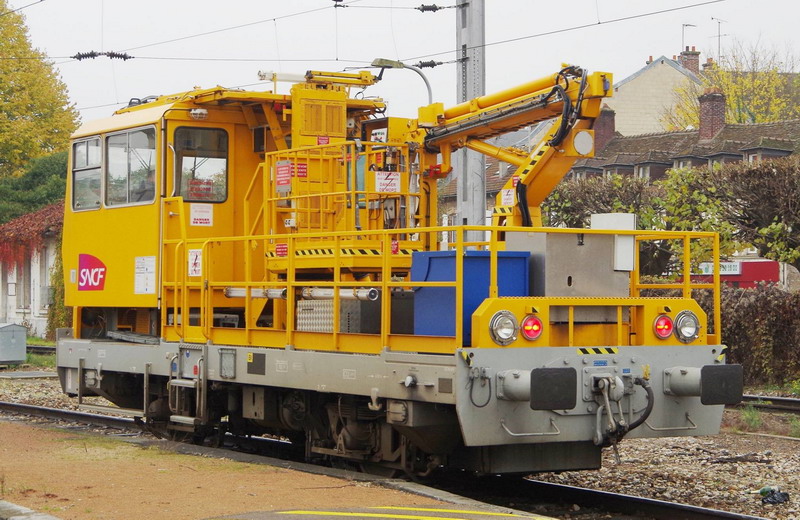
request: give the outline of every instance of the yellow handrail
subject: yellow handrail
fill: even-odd
[[[681,279],[674,282],[642,283],[639,274],[638,254],[631,277],[631,297],[623,299],[616,298],[604,299],[602,306],[615,306],[617,319],[616,342],[623,345],[626,341],[622,323],[624,306],[631,309],[630,323],[635,323],[634,316],[643,289],[680,289],[684,298],[690,298],[694,289],[710,289],[713,293],[713,318],[715,333],[708,335],[709,341],[720,343],[719,242],[717,234],[705,232],[673,232],[498,227],[494,226],[451,226],[447,227],[332,232],[325,235],[332,245],[331,279],[308,281],[299,276],[305,271],[297,265],[304,258],[297,255],[299,245],[314,237],[319,237],[318,233],[274,234],[188,239],[165,239],[164,244],[174,246],[173,280],[164,282],[166,288],[172,288],[174,321],[171,327],[179,337],[186,339],[190,308],[200,306],[201,332],[206,339],[214,340],[215,333],[225,333],[213,326],[213,307],[215,299],[227,288],[245,288],[244,317],[245,340],[249,344],[266,331],[283,334],[284,346],[294,346],[299,334],[310,334],[296,329],[295,317],[297,313],[296,292],[308,285],[333,288],[333,332],[330,337],[334,351],[342,348],[343,335],[339,325],[340,289],[372,286],[381,290],[379,348],[390,348],[399,340],[391,331],[392,290],[433,287],[452,288],[455,294],[454,334],[443,341],[455,348],[463,344],[463,299],[468,281],[464,279],[463,257],[469,248],[479,248],[489,251],[489,298],[496,298],[499,294],[498,279],[499,253],[506,248],[499,239],[501,234],[512,231],[579,234],[633,235],[638,243],[645,240],[680,240],[683,245]],[[428,234],[432,236],[451,231],[457,234],[449,249],[455,253],[453,280],[427,281],[410,280],[410,256],[391,254],[397,235]],[[349,243],[374,243],[383,253],[372,269],[377,280],[343,279],[343,261],[349,257]],[[216,280],[211,269],[217,250],[228,251],[216,245],[241,243],[246,253],[246,273],[236,279]],[[286,257],[270,257],[271,268],[283,272],[282,279],[252,280],[250,267],[257,261],[255,254],[263,255],[262,251],[250,245],[259,243],[266,244],[278,241],[286,243],[287,253]],[[691,265],[691,245],[693,240],[711,240],[714,265],[714,281],[692,280]],[[257,325],[257,316],[251,315],[262,306],[252,304],[255,289],[285,288],[288,296],[284,304],[273,304],[273,321],[271,326]],[[184,257],[190,249],[201,249],[203,258],[203,283],[189,282]],[[575,344],[574,320],[576,307],[592,304],[576,299],[567,303],[565,298],[551,298],[553,305],[567,306],[569,319],[568,345]],[[488,240],[466,242],[464,238],[467,231],[488,234]],[[179,300],[182,319],[179,327],[177,321]],[[190,288],[195,288],[198,300],[190,294]],[[283,312],[278,316],[279,306]]]

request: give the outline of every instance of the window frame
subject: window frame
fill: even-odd
[[[71,189],[71,204],[72,211],[80,212],[85,211],[98,210],[104,206],[105,185],[104,180],[104,158],[103,134],[97,134],[74,140],[70,144],[70,163],[69,165]],[[75,174],[93,170],[97,170],[100,192],[97,204],[93,206],[81,207],[76,206],[76,189]],[[99,164],[88,166],[88,143],[93,140],[98,140],[100,152]],[[87,166],[76,167],[76,153],[75,155],[76,145],[87,144]]]
[[[159,191],[158,187],[159,169],[159,135],[155,124],[149,124],[136,127],[132,127],[108,133],[103,135],[103,143],[102,150],[104,158],[102,169],[103,193],[102,204],[107,209],[114,209],[128,207],[150,205],[154,203],[158,197]],[[150,129],[153,131],[154,144],[153,152],[154,160],[153,164],[154,182],[153,195],[151,199],[142,201],[136,201],[114,204],[109,204],[107,199],[108,195],[108,178],[110,167],[108,155],[108,142],[110,138],[121,135],[129,135],[135,132]],[[128,182],[130,182],[130,170],[128,173]],[[128,184],[127,193],[130,194],[130,187]],[[128,147],[130,141],[128,137]]]
[[[191,125],[182,125],[174,128],[172,135],[172,149],[174,158],[173,169],[173,185],[172,192],[173,196],[178,196],[183,197],[183,201],[187,203],[194,203],[221,204],[227,202],[230,190],[231,139],[230,133],[226,128],[218,127]],[[182,153],[183,149],[179,147],[177,136],[180,130],[190,130],[219,131],[224,132],[226,138],[225,163],[225,196],[220,200],[199,199],[184,197],[181,193],[184,181],[182,165],[182,159],[187,156]]]

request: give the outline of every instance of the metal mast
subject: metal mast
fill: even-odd
[[[456,33],[458,53],[458,101],[462,102],[470,100],[485,94],[484,9],[484,0],[457,0]],[[485,155],[464,148],[460,151],[456,171],[458,185],[457,194],[457,222],[453,223],[459,225],[484,225],[486,208],[485,165]],[[483,240],[481,233],[468,233],[467,240]]]

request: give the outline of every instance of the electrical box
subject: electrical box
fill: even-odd
[[[612,234],[605,235],[581,233],[510,232],[506,236],[506,246],[510,249],[530,251],[531,295],[542,297],[628,297],[630,293],[630,272],[615,269],[615,250],[616,236]],[[576,323],[613,323],[617,321],[616,308],[604,306],[575,308],[574,319]],[[553,307],[550,319],[555,322],[566,322],[568,313],[567,307]],[[626,309],[623,314],[624,321],[628,318]]]
[[[9,323],[4,323],[0,325],[0,364],[21,364],[25,362],[26,358],[27,336],[27,328],[20,325]]]
[[[415,289],[414,308],[414,333],[418,335],[455,336],[455,287],[419,287]],[[490,273],[490,255],[488,251],[467,251],[463,259],[463,271],[462,334],[464,345],[471,345],[471,318],[474,311],[489,295]],[[498,256],[498,295],[502,297],[519,296],[529,296],[528,260],[530,255],[527,251],[499,251]],[[434,252],[414,252],[412,256],[411,281],[455,281],[456,251],[436,251]]]

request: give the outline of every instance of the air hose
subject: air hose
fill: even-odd
[[[628,426],[627,430],[629,431],[636,428],[645,422],[652,412],[654,403],[654,394],[648,380],[643,378],[638,377],[634,379],[634,384],[641,386],[645,391],[647,395],[647,406],[640,416]]]

